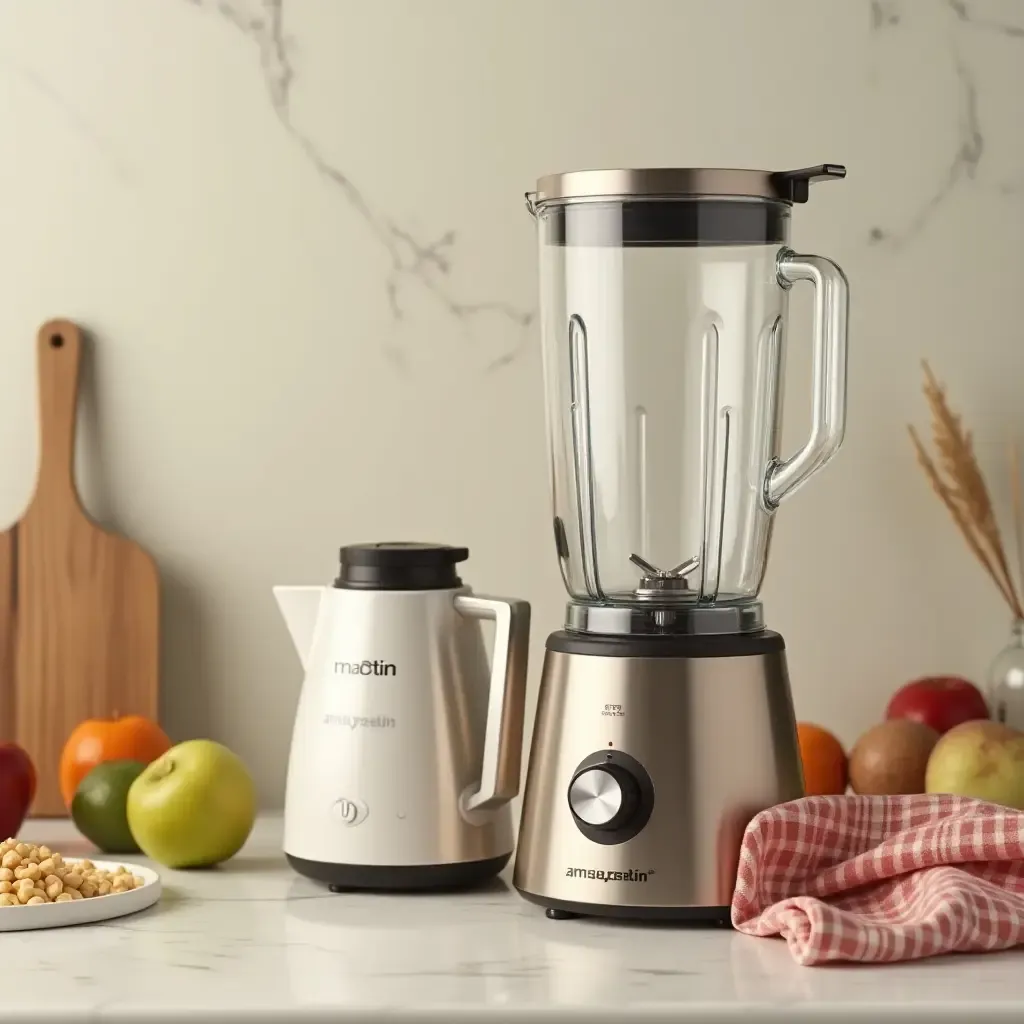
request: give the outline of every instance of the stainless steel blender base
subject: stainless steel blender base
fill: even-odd
[[[548,907],[552,916],[589,915],[727,923],[743,829],[758,811],[804,794],[783,639],[767,630],[754,634],[726,636],[600,637],[560,632],[548,637],[512,883],[527,900]]]

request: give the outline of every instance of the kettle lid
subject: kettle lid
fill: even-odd
[[[420,590],[453,589],[463,585],[455,569],[457,564],[468,559],[468,548],[439,544],[416,542],[373,542],[345,546],[340,549],[340,572],[333,586],[342,589],[382,590]]]

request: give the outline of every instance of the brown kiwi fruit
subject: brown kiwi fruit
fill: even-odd
[[[852,749],[849,761],[850,784],[854,792],[863,795],[887,795],[924,793],[926,768],[930,754],[940,737],[937,731],[919,722],[903,719],[893,719],[876,725],[863,734]]]

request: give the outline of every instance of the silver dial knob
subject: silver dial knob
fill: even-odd
[[[613,772],[601,767],[595,767],[584,770],[573,779],[569,792],[569,803],[574,814],[583,822],[597,828],[608,827],[620,817],[624,802],[623,788]]]

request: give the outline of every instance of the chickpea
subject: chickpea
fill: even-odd
[[[0,843],[0,906],[31,905],[54,902],[67,902],[126,892],[145,886],[145,880],[126,865],[119,865],[111,870],[101,869],[88,859],[66,862],[61,854],[44,845],[36,846],[13,838]]]

